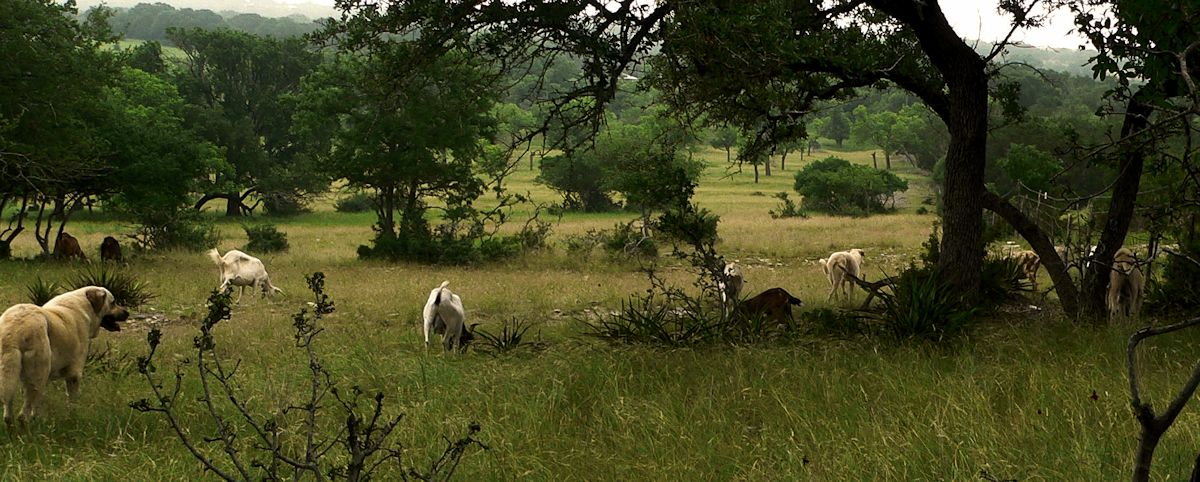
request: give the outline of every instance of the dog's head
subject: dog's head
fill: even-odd
[[[90,303],[92,308],[100,320],[99,327],[103,328],[108,331],[120,331],[120,327],[119,322],[129,319],[129,313],[127,309],[118,305],[117,304],[113,295],[108,289],[101,287],[89,287],[85,292],[87,298]]]
[[[855,248],[855,249],[850,250],[851,252],[856,254],[859,258],[861,258],[865,257],[865,252],[864,250]]]

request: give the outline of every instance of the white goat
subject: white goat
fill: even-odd
[[[723,269],[723,278],[718,281],[718,289],[723,307],[728,308],[730,304],[739,301],[740,292],[744,284],[744,276],[742,270],[738,264],[731,262],[725,265]]]
[[[430,332],[442,333],[443,348],[447,351],[465,348],[466,343],[473,339],[473,334],[464,327],[465,311],[460,297],[452,292],[447,288],[449,281],[443,281],[440,286],[432,290],[423,311],[423,326],[424,336],[426,347],[430,342]]]
[[[230,250],[222,257],[217,249],[211,249],[207,254],[220,270],[220,278],[221,284],[218,291],[225,292],[237,285],[240,289],[237,301],[239,303],[246,287],[261,287],[264,297],[269,296],[275,292],[282,293],[281,289],[271,284],[269,277],[261,260],[238,250]]]

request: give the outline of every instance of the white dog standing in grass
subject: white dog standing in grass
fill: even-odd
[[[282,290],[271,284],[269,277],[261,260],[238,250],[230,250],[222,257],[217,249],[211,249],[207,254],[220,270],[221,286],[217,289],[221,292],[225,292],[235,285],[240,288],[237,301],[239,303],[246,287],[254,288],[261,286],[264,298],[276,292],[282,293]]]
[[[431,329],[434,333],[442,333],[443,348],[448,351],[464,348],[466,343],[474,337],[465,327],[465,311],[460,297],[452,292],[447,287],[450,281],[443,281],[440,286],[432,290],[423,311],[423,326],[425,345],[429,346]]]
[[[855,249],[832,253],[829,258],[820,260],[821,267],[831,283],[831,289],[828,299],[832,300],[837,298],[840,291],[843,298],[852,299],[854,292],[853,282],[848,275],[861,279],[862,262],[865,252],[861,249]]]
[[[744,276],[741,267],[735,262],[730,262],[725,265],[723,271],[724,279],[718,281],[718,288],[720,294],[722,305],[727,307],[732,303],[739,301],[739,296],[744,284]]]

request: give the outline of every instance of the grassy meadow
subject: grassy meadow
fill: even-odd
[[[1137,325],[1083,326],[1062,322],[1051,307],[988,319],[963,339],[940,346],[879,339],[818,337],[740,346],[721,345],[674,349],[637,346],[615,347],[582,335],[584,310],[617,308],[626,297],[650,286],[635,264],[610,261],[600,250],[585,258],[567,255],[561,246],[498,263],[459,267],[358,261],[354,248],[370,239],[373,214],[334,213],[331,196],[295,218],[268,219],[289,235],[289,252],[261,255],[282,295],[268,301],[248,295],[216,330],[219,354],[231,362],[241,360],[237,381],[251,408],[264,417],[303,398],[307,384],[305,354],[292,347],[292,315],[309,300],[303,275],[322,270],[337,311],[327,318],[316,347],[340,386],[385,391],[387,414],[405,414],[393,438],[404,447],[405,463],[424,469],[472,420],[480,423],[486,451],[471,449],[457,470],[457,480],[980,480],[981,469],[1002,480],[1117,480],[1129,474],[1138,430],[1129,410],[1123,346]],[[174,364],[194,358],[192,343],[207,295],[218,283],[216,269],[203,253],[173,252],[134,256],[126,268],[148,281],[157,297],[120,333],[101,333],[92,346],[110,351],[87,368],[80,402],[68,404],[62,382],[53,382],[42,416],[26,433],[0,433],[1,480],[197,480],[206,476],[161,417],[131,410],[129,402],[152,396],[133,359],[146,353],[145,335],[153,319],[165,334],[157,358],[161,377],[169,378]],[[790,190],[799,155],[755,185],[749,165],[739,172],[726,169],[724,151],[702,152],[710,166],[696,194],[698,204],[720,214],[721,252],[744,265],[748,294],[779,285],[803,300],[807,309],[825,306],[829,287],[815,261],[834,250],[865,248],[868,278],[895,273],[917,253],[936,217],[916,212],[931,189],[928,177],[896,159],[892,166],[911,183],[895,213],[864,218],[811,217],[774,220],[767,213],[779,203],[771,194]],[[546,349],[495,357],[477,352],[449,356],[423,347],[419,319],[428,292],[444,279],[463,298],[469,321],[492,330],[511,318],[532,322]],[[1161,408],[1191,371],[1198,334],[1188,332],[1151,339],[1142,350],[1146,396]],[[1188,407],[1158,448],[1156,480],[1185,480],[1200,444],[1200,408]],[[25,286],[36,279],[65,280],[79,269],[78,264],[17,260],[0,262],[0,301],[6,306],[26,300]],[[93,258],[103,237],[129,231],[129,227],[96,215],[67,226]],[[194,400],[200,387],[190,366],[178,410],[197,439],[211,429],[204,408]],[[552,233],[555,241],[632,218],[632,213],[564,216]],[[512,187],[547,203],[557,198],[525,169],[514,174]],[[223,234],[221,252],[245,244],[241,221],[215,218]],[[13,247],[16,258],[29,258],[38,252],[28,233]],[[692,281],[683,269],[667,269],[667,277],[685,286]],[[869,151],[837,153],[855,162],[870,163]],[[398,480],[399,469],[386,465],[378,480]],[[340,422],[330,409],[323,420],[331,435]],[[216,443],[201,448],[223,461]]]

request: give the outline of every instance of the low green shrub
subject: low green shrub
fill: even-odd
[[[211,248],[219,243],[220,239],[219,233],[211,221],[204,218],[201,214],[189,209],[163,213],[152,213],[141,216],[134,234],[130,236],[138,249],[149,250],[183,249],[193,251],[199,251]]]
[[[339,199],[335,202],[334,207],[337,212],[350,213],[367,212],[375,209],[375,202],[374,197],[366,193],[359,192]]]
[[[864,165],[852,164],[844,159],[831,157],[809,164],[795,174],[794,189],[802,195],[805,208],[837,214],[866,214],[885,211],[888,200],[893,200],[896,192],[908,190],[908,182],[888,171],[878,170]]]
[[[248,242],[244,247],[246,251],[253,253],[259,253],[287,251],[289,247],[286,233],[279,231],[274,224],[262,224],[254,226],[246,225],[242,226],[248,238]]]
[[[861,312],[865,318],[878,323],[884,333],[898,339],[921,339],[939,341],[954,337],[964,332],[980,313],[981,309],[960,296],[959,290],[941,281],[932,267],[920,267],[910,264],[909,268],[892,278],[879,293],[880,309]]]
[[[88,267],[76,273],[74,277],[69,283],[70,289],[77,289],[89,286],[100,286],[108,289],[112,294],[117,304],[129,309],[134,309],[144,304],[155,297],[146,282],[129,272],[110,264],[101,264]]]
[[[43,305],[54,297],[62,293],[63,291],[57,282],[43,280],[39,275],[32,284],[26,285],[27,296],[30,303],[37,305]]]
[[[772,196],[782,201],[777,210],[770,210],[769,215],[774,219],[799,217],[802,218],[808,218],[807,213],[800,209],[795,202],[790,199],[787,192],[778,192]]]

